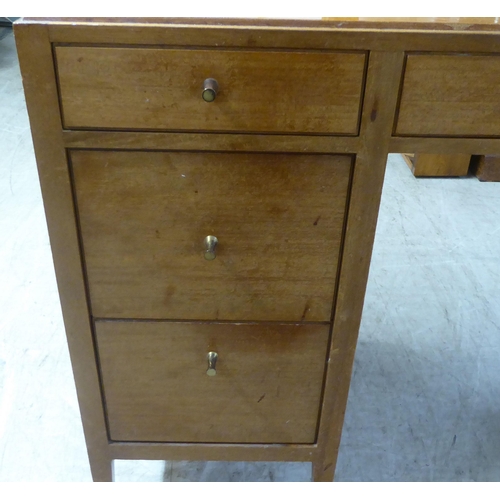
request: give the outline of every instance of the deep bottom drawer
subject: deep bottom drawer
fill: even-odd
[[[222,324],[97,321],[96,332],[111,440],[121,441],[263,443],[315,443],[330,326],[322,324],[292,325]],[[208,352],[217,352],[216,376],[207,376]]]

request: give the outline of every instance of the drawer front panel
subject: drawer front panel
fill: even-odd
[[[74,151],[71,156],[77,201],[93,315],[100,318],[285,321],[330,321],[352,161],[350,156],[216,153],[172,153],[92,152]],[[209,261],[204,258],[204,239],[210,235],[217,236],[216,259]]]
[[[64,124],[66,128],[91,128],[143,130],[157,129],[176,130],[347,134],[357,135],[366,53],[232,51],[128,48],[56,47],[56,55]],[[219,89],[215,101],[207,103],[202,98],[203,83],[208,78],[216,79]]]
[[[200,324],[148,322],[98,322],[95,325],[111,440],[117,441],[261,443],[311,443],[315,441],[328,340],[329,325],[310,325]],[[216,376],[207,376],[208,352],[217,352]]]
[[[453,136],[461,135],[468,136],[500,136],[500,56],[444,55],[408,55],[396,133],[402,135]]]

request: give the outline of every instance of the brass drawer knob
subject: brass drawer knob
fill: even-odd
[[[208,102],[212,102],[216,99],[219,88],[218,82],[212,78],[207,78],[203,84],[203,88],[202,97],[204,101]]]
[[[205,259],[208,260],[214,260],[216,257],[215,250],[218,243],[218,241],[217,237],[210,235],[205,238],[204,242],[205,246]]]
[[[210,376],[215,376],[216,374],[216,363],[218,358],[218,354],[215,352],[209,352],[207,356],[208,364],[207,375]]]

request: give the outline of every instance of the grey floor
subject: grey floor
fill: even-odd
[[[500,183],[481,183],[472,177],[455,179],[415,179],[399,155],[392,155],[389,159],[365,305],[336,476],[336,481],[500,481]],[[13,36],[9,34],[0,41],[0,481],[87,481],[91,479],[64,332]],[[310,476],[310,464],[143,462],[116,462],[117,481],[307,481]]]

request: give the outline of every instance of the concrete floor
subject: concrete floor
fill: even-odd
[[[336,476],[336,481],[500,481],[500,183],[479,183],[475,178],[443,179],[415,179],[399,155],[392,155],[389,159],[372,264]],[[13,37],[11,33],[0,41],[0,278],[0,481],[87,481],[91,478],[65,337]],[[310,464],[146,462],[118,462],[116,466],[117,481],[308,481],[310,476]]]

